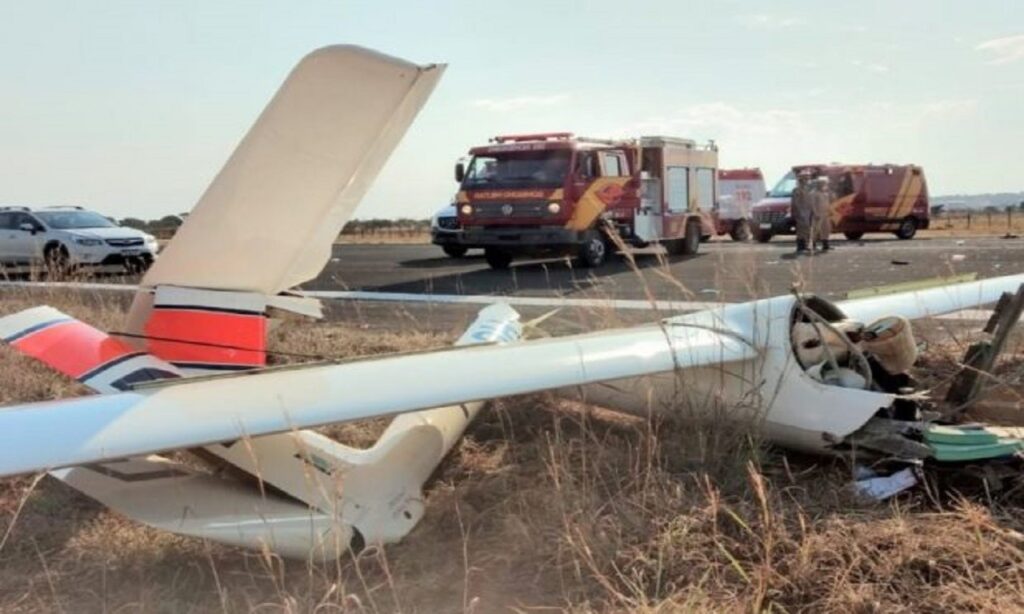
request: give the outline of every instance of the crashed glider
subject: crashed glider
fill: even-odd
[[[645,326],[525,342],[516,312],[504,304],[486,308],[452,349],[353,361],[267,367],[265,341],[271,315],[318,315],[319,304],[288,290],[316,275],[328,259],[330,244],[441,74],[439,66],[418,66],[357,48],[331,47],[313,53],[296,67],[142,284],[132,306],[126,334],[107,334],[45,306],[0,318],[0,336],[17,349],[86,384],[100,395],[12,406],[0,410],[0,476],[44,470],[116,510],[151,526],[295,557],[333,557],[365,543],[395,541],[408,533],[423,513],[422,484],[488,398],[551,389],[638,414],[712,408],[759,420],[770,440],[797,449],[827,453],[865,440],[859,435],[881,420],[918,424],[921,413],[914,399],[878,372],[882,348],[871,350],[854,336],[882,331],[879,318],[923,318],[990,303],[1024,283],[1020,275],[836,304],[811,296],[781,296],[670,318]],[[306,428],[401,413],[371,449],[353,450]],[[182,449],[228,471],[213,476],[160,453]]]
[[[870,367],[858,374],[860,386],[847,387],[816,376],[806,368],[792,333],[797,325],[819,322],[830,331],[883,314],[913,318],[937,315],[991,302],[1024,282],[1024,274],[904,294],[834,304],[812,297],[785,296],[670,318],[649,326],[518,343],[520,330],[515,312],[503,304],[487,307],[454,350],[355,361],[259,369],[223,375],[162,380],[95,397],[12,406],[0,412],[0,473],[9,474],[61,467],[54,475],[111,507],[152,526],[249,547],[266,547],[287,557],[334,556],[370,541],[389,542],[405,536],[424,512],[420,487],[478,410],[484,398],[554,389],[632,413],[670,412],[689,407],[716,407],[761,421],[768,439],[792,448],[822,453],[851,446],[874,421],[895,419],[914,398],[865,386]],[[281,491],[271,492],[192,471],[165,458],[142,455],[197,446]],[[400,413],[374,448],[358,452],[302,428]],[[34,325],[15,319],[41,315],[38,308],[0,320],[0,335],[31,341]],[[919,410],[904,417],[907,432],[916,426]],[[27,333],[19,338],[11,329],[24,326]]]
[[[284,291],[316,276],[328,260],[337,235],[434,88],[445,66],[418,65],[355,46],[332,46],[313,51],[294,68],[193,209],[190,216],[144,278],[122,333],[112,336],[43,306],[2,319],[0,336],[13,347],[78,380],[116,404],[117,393],[145,383],[213,373],[231,373],[265,366],[268,315],[319,316],[319,303]],[[302,557],[319,552],[334,557],[354,543],[399,539],[420,518],[420,485],[457,436],[470,414],[480,408],[476,405],[402,416],[370,450],[353,450],[309,430],[243,441],[233,438],[191,452],[248,480],[229,480],[194,471],[186,464],[156,456],[137,456],[54,471],[53,476],[141,522],[181,533]],[[517,314],[497,308],[480,316],[460,343],[497,342],[518,336]],[[345,496],[341,498],[338,481],[345,474]],[[218,402],[237,407],[229,393]]]

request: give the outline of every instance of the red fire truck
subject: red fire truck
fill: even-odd
[[[800,173],[808,173],[813,177],[826,176],[832,193],[831,213],[834,232],[842,232],[849,240],[858,240],[867,232],[891,232],[901,239],[911,239],[918,229],[927,229],[930,222],[930,211],[927,185],[923,169],[914,165],[861,165],[816,164],[795,166],[776,185],[765,198],[754,206],[753,217],[755,236],[760,242],[768,242],[774,235],[795,233],[795,227],[791,213],[791,196]]]
[[[487,145],[471,148],[469,163],[457,163],[454,174],[460,185],[456,200],[462,242],[469,247],[484,247],[487,262],[494,269],[506,269],[515,257],[529,255],[571,255],[584,267],[600,266],[614,247],[611,236],[616,233],[627,246],[641,247],[659,242],[672,254],[693,254],[698,250],[701,239],[715,232],[710,215],[717,196],[717,148],[712,144],[702,146],[685,139],[655,136],[623,140],[606,140],[577,137],[570,133],[544,133],[493,137]]]

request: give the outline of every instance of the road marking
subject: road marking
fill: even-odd
[[[4,281],[0,283],[0,287],[4,287],[15,288],[19,287],[28,288],[48,288],[71,289],[99,290],[118,291],[135,291],[138,287],[134,285],[103,283],[56,282],[47,282],[39,281],[35,282],[25,281]]]
[[[696,301],[681,301],[614,299],[589,299],[554,297],[539,297],[483,295],[422,294],[361,291],[311,291],[302,293],[315,298],[394,302],[422,302],[436,304],[484,304],[505,303],[515,306],[608,308],[627,310],[694,311],[723,307],[727,303]]]
[[[411,302],[443,305],[448,304],[485,305],[504,303],[514,306],[538,307],[610,308],[620,310],[653,310],[669,312],[691,312],[724,307],[730,303],[719,302],[616,299],[597,299],[553,297],[538,297],[482,295],[423,294],[363,291],[305,291],[304,295],[315,299],[388,302]],[[135,291],[139,286],[132,285],[100,283],[46,282],[26,282],[9,281],[0,283],[0,287],[51,288],[112,291]],[[935,317],[942,319],[973,321],[986,321],[991,315],[991,310],[977,309],[968,309]]]
[[[624,310],[695,311],[722,307],[728,303],[697,301],[637,300],[623,299],[540,297],[485,295],[424,294],[364,291],[302,291],[303,295],[315,298],[334,300],[393,302],[413,302],[433,304],[457,304],[488,305],[498,303],[506,303],[514,306],[545,307],[610,308]],[[49,288],[112,291],[135,291],[139,287],[134,285],[102,283],[46,282],[27,282],[9,281],[0,283],[0,287]]]
[[[895,283],[890,285],[871,287],[852,290],[846,293],[846,299],[857,299],[878,296],[883,296],[897,293],[922,290],[941,286],[967,282],[976,280],[977,276],[975,271],[959,275]]]

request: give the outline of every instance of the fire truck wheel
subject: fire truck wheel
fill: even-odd
[[[746,220],[739,220],[735,222],[730,230],[730,236],[734,241],[743,242],[749,241],[751,237],[750,223]]]
[[[852,241],[856,241],[861,239],[865,233],[862,231],[855,231],[853,232],[845,232],[844,235],[847,239]]]
[[[491,268],[497,270],[503,270],[509,268],[513,258],[512,254],[499,248],[485,248],[485,259]]]
[[[681,253],[684,255],[693,255],[698,252],[701,239],[701,228],[699,222],[692,221],[687,224],[684,237],[682,240]]]
[[[912,217],[906,217],[901,223],[895,234],[900,240],[907,240],[911,239],[915,236],[917,229],[917,220]]]
[[[607,247],[603,237],[599,234],[595,233],[587,238],[580,247],[577,260],[580,265],[586,268],[595,268],[604,263],[607,255]]]

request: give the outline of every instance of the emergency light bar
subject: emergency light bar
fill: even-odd
[[[489,141],[498,143],[513,142],[535,141],[542,140],[568,140],[573,138],[574,134],[569,132],[555,132],[551,133],[541,133],[517,135],[503,135],[494,137]]]

